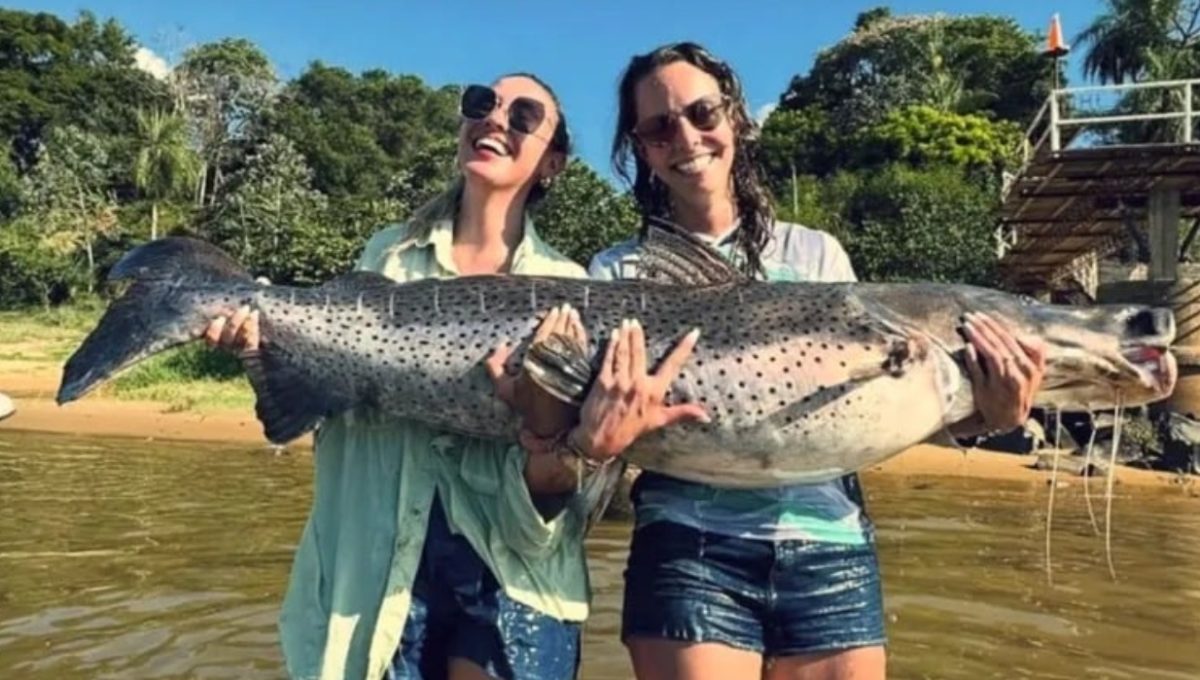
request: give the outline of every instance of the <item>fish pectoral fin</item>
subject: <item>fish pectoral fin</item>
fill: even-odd
[[[265,437],[275,444],[284,444],[315,428],[322,419],[347,409],[350,404],[331,393],[327,386],[318,385],[303,372],[283,360],[278,349],[269,344],[262,344],[259,350],[243,353],[242,357],[249,381],[256,395],[256,413],[264,428]]]
[[[568,404],[581,407],[594,378],[595,372],[584,348],[571,338],[555,333],[543,340],[532,343],[526,351],[523,361],[523,369],[532,382],[547,393]]]
[[[929,344],[918,336],[898,335],[889,333],[882,360],[873,360],[850,369],[850,378],[854,381],[870,380],[887,375],[896,378],[901,377],[909,366],[916,362],[922,361],[928,356]]]

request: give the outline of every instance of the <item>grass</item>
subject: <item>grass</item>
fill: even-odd
[[[145,360],[127,371],[113,381],[110,393],[119,398],[166,402],[172,411],[201,410],[212,408],[240,408],[253,406],[253,394],[238,360],[227,353],[211,350],[200,343],[193,343],[163,353]]]
[[[41,308],[13,311],[0,311],[0,359],[11,360],[62,362],[69,355],[99,318],[103,308],[99,303],[94,302],[45,310]]]
[[[204,410],[228,408],[246,408],[253,405],[253,395],[239,362],[229,354],[208,349],[201,343],[193,343],[161,353],[143,361],[100,388],[99,394],[113,398],[131,400],[149,400],[165,403],[170,411]],[[93,300],[47,310],[35,309],[0,312],[0,360],[28,362],[32,366],[41,365],[57,370],[99,320],[104,308],[103,301]]]

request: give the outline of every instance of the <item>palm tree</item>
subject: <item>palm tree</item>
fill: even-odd
[[[137,150],[133,167],[134,183],[141,193],[151,200],[151,239],[156,239],[158,234],[158,202],[189,189],[194,183],[199,167],[198,159],[188,145],[186,123],[182,116],[155,111],[147,114],[139,110],[137,117]]]
[[[1152,54],[1161,54],[1175,50],[1195,52],[1200,48],[1200,0],[1106,0],[1107,11],[1101,14],[1075,38],[1077,43],[1089,45],[1084,62],[1084,77],[1098,78],[1101,83],[1113,82],[1118,84],[1145,76],[1153,60]]]

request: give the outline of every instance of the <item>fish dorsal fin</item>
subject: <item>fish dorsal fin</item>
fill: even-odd
[[[670,222],[657,218],[650,218],[646,234],[642,239],[638,262],[638,278],[666,284],[694,286],[713,286],[744,282],[749,279],[740,272],[716,249]]]

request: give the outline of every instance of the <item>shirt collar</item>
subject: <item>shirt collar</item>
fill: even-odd
[[[433,255],[440,268],[449,273],[457,275],[458,270],[453,258],[453,219],[445,218],[435,222],[423,233],[411,234],[397,243],[392,249],[393,254],[397,255],[413,248],[432,248]],[[546,245],[537,232],[531,219],[527,214],[524,219],[522,236],[512,256],[512,272],[518,272],[532,258],[545,251]]]

